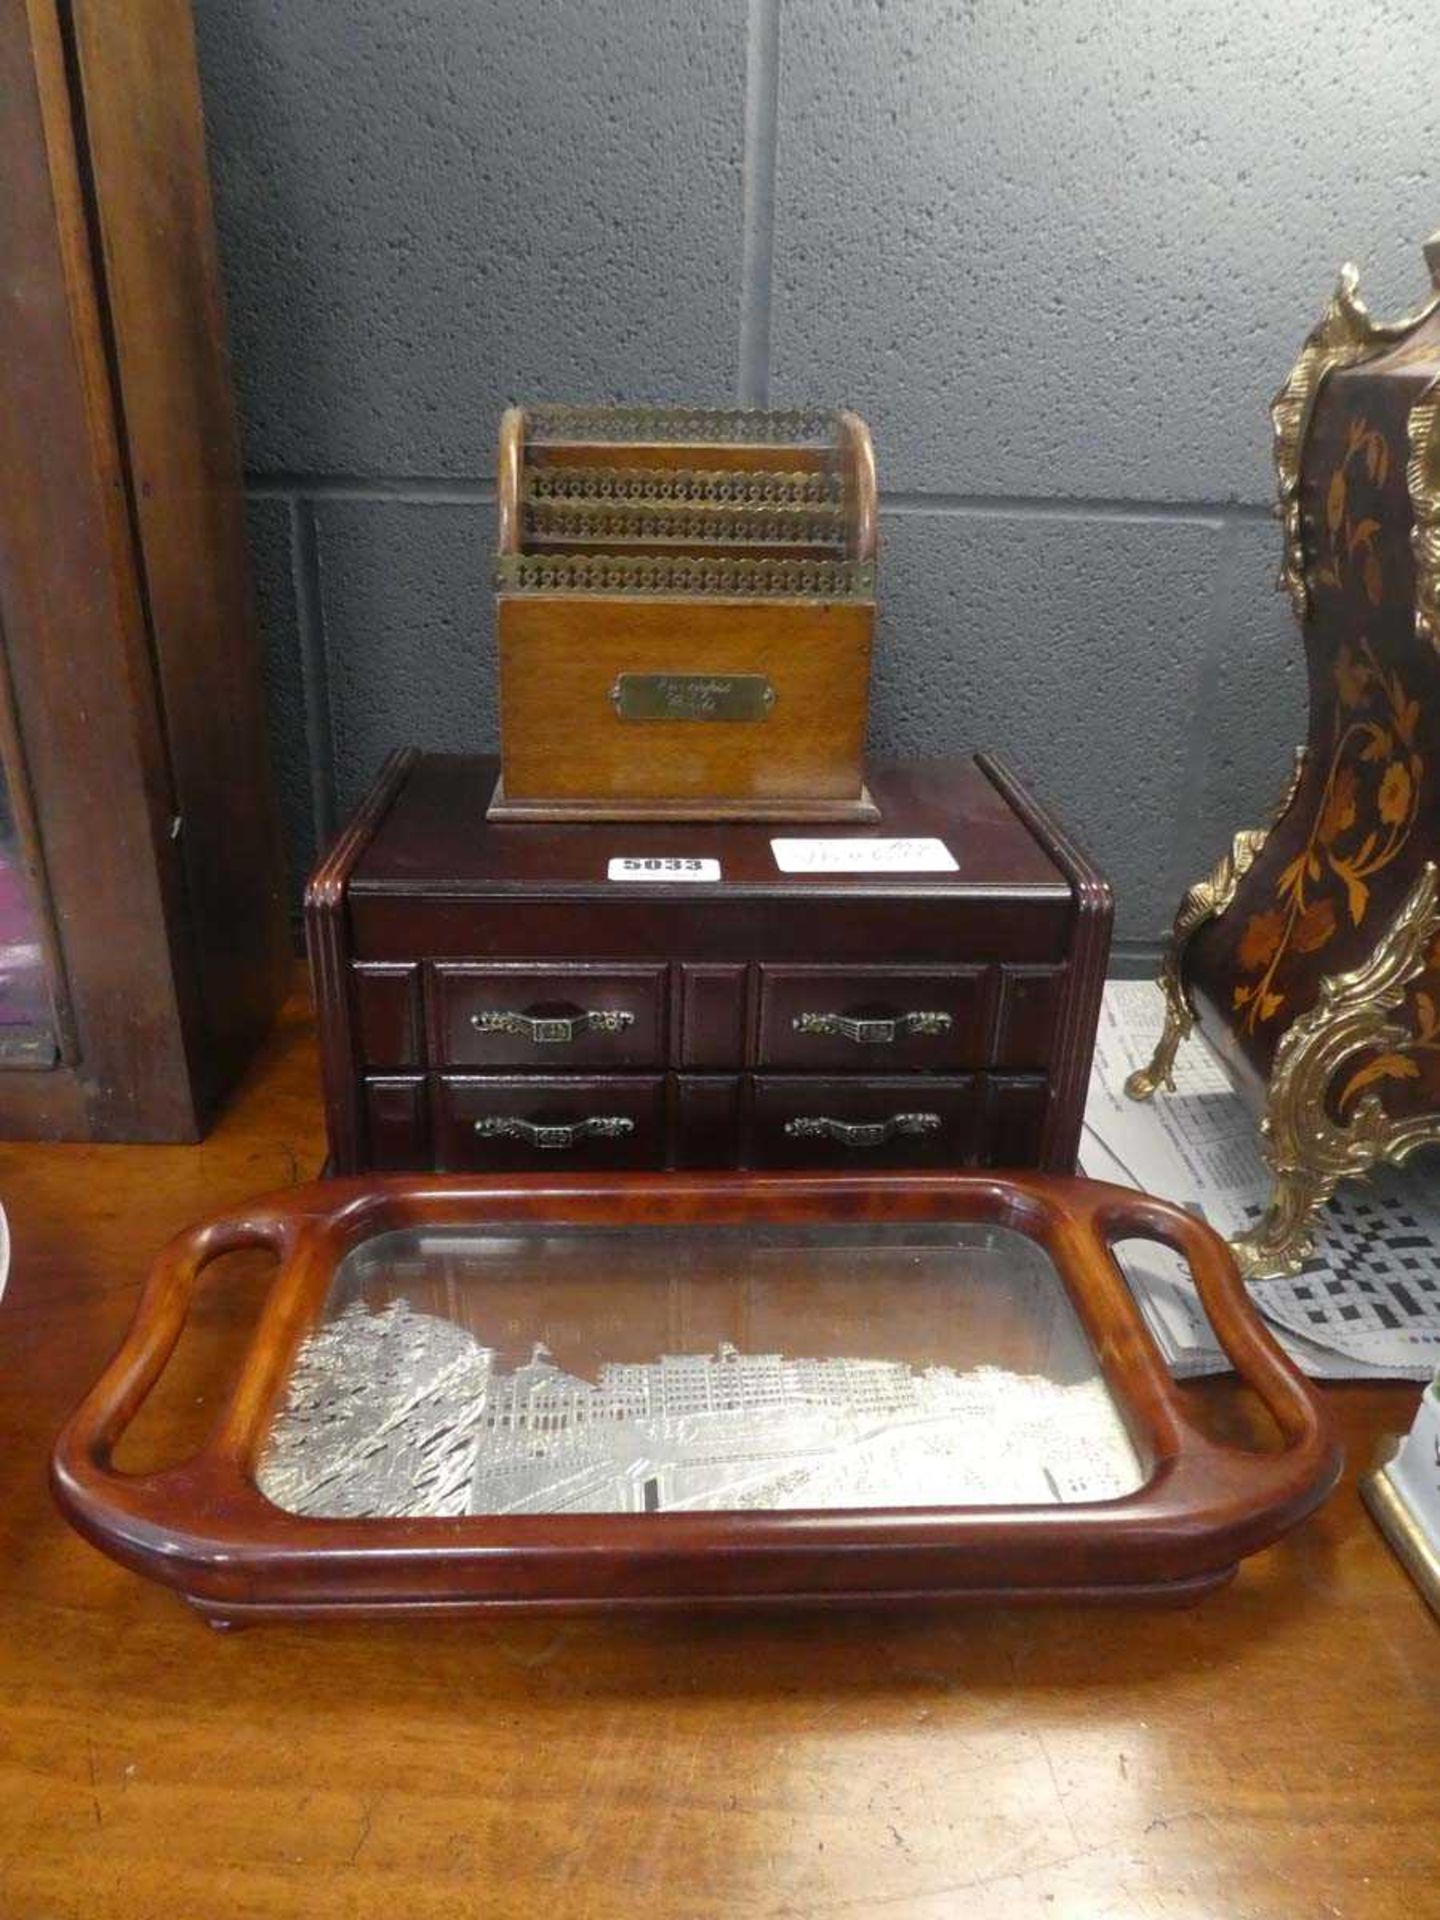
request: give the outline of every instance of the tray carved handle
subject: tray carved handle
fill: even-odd
[[[249,1249],[267,1249],[283,1264],[298,1238],[299,1221],[274,1212],[258,1211],[214,1220],[181,1234],[165,1248],[147,1280],[127,1335],[103,1375],[62,1432],[55,1451],[53,1475],[57,1493],[70,1511],[82,1510],[105,1486],[139,1486],[156,1476],[125,1474],[113,1466],[114,1448],[165,1370],[183,1331],[200,1274],[213,1261],[229,1253]]]
[[[1243,1453],[1253,1470],[1269,1474],[1273,1506],[1292,1499],[1298,1511],[1309,1510],[1335,1483],[1344,1462],[1329,1417],[1300,1372],[1262,1324],[1248,1297],[1234,1256],[1219,1235],[1178,1206],[1135,1191],[1100,1188],[1085,1214],[1085,1229],[1094,1250],[1118,1269],[1114,1254],[1115,1243],[1132,1238],[1150,1239],[1171,1249],[1187,1262],[1203,1307],[1222,1348],[1243,1382],[1254,1391],[1278,1430],[1282,1446],[1267,1455],[1227,1444],[1208,1443],[1217,1454]]]

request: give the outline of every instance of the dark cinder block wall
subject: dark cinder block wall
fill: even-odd
[[[1267,404],[1349,255],[1377,311],[1408,308],[1424,286],[1418,245],[1440,221],[1440,107],[1431,1],[1009,0],[195,0],[284,802],[297,875],[394,743],[473,747],[495,741],[489,565],[497,416],[515,398],[852,404],[872,423],[884,496],[881,633],[871,736],[881,752],[1002,748],[1088,841],[1117,884],[1122,952],[1140,964],[1161,940],[1178,893],[1279,796],[1304,725],[1301,647],[1275,576]]]

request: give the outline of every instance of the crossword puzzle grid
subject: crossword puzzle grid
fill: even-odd
[[[1440,1340],[1440,1257],[1436,1250],[1434,1216],[1424,1217],[1401,1197],[1363,1190],[1336,1196],[1316,1223],[1323,1252],[1310,1260],[1295,1279],[1257,1283],[1251,1289],[1268,1314],[1317,1339],[1334,1332],[1350,1339],[1372,1333],[1429,1347]],[[1246,1210],[1252,1221],[1259,1219],[1262,1209],[1255,1205]]]
[[[1249,1283],[1252,1300],[1276,1329],[1312,1343],[1298,1351],[1309,1372],[1316,1352],[1420,1379],[1440,1362],[1440,1156],[1422,1156],[1402,1169],[1380,1168],[1365,1182],[1347,1182],[1315,1221],[1316,1254],[1294,1278]],[[1261,1156],[1254,1124],[1218,1057],[1204,1043],[1188,1048],[1176,1063],[1176,1095],[1150,1116],[1205,1202],[1196,1208],[1228,1238],[1261,1220],[1272,1184]],[[1159,996],[1139,982],[1107,982],[1100,1054],[1109,1064],[1105,1090],[1094,1104],[1095,1139],[1107,1147],[1107,1118],[1118,1112],[1127,1138],[1139,1121],[1120,1089],[1128,1071],[1149,1058],[1160,1024]]]

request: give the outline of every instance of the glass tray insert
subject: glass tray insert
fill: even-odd
[[[1022,1233],[990,1225],[873,1224],[793,1227],[411,1229],[381,1233],[355,1246],[338,1265],[319,1321],[301,1345],[255,1475],[270,1502],[294,1514],[333,1518],[1053,1505],[1117,1499],[1144,1486],[1148,1474],[1049,1254]]]

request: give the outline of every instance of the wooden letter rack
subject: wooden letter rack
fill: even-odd
[[[563,406],[508,410],[502,422],[499,448],[497,602],[503,772],[489,814],[497,820],[679,819],[875,820],[862,774],[875,603],[876,486],[869,430],[851,413],[695,411]]]

